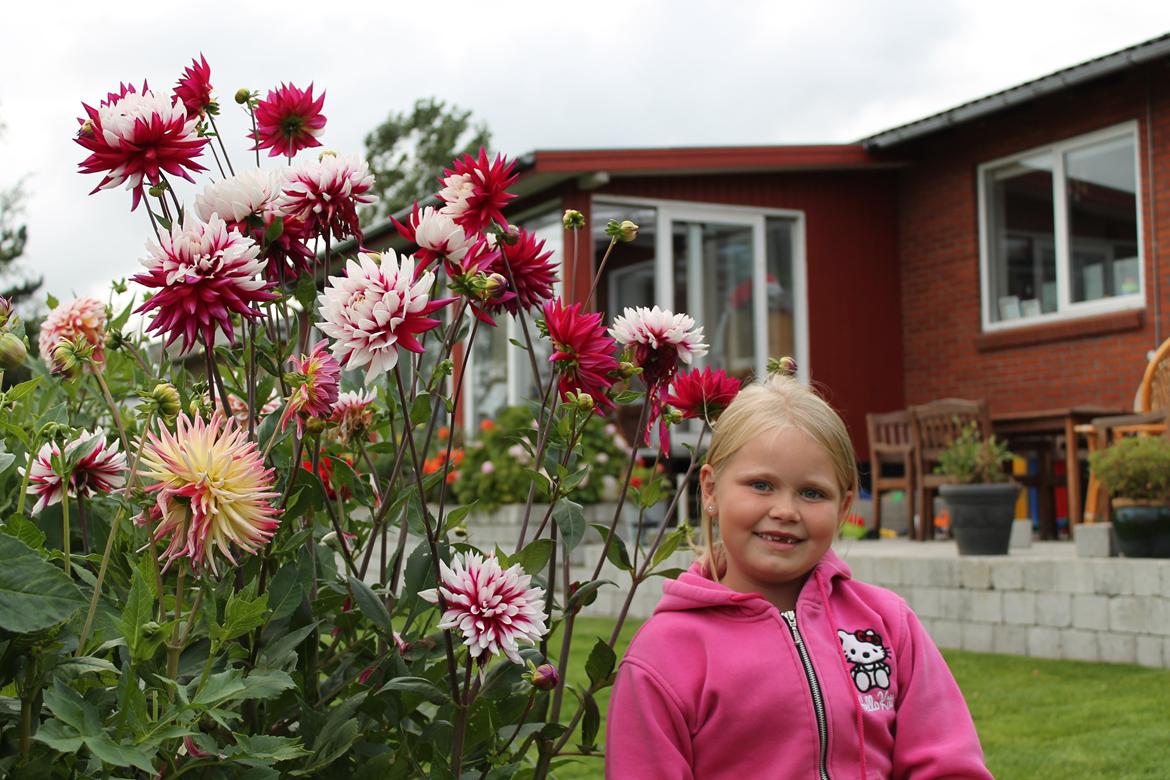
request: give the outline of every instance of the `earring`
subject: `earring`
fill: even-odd
[[[715,509],[714,505],[708,505],[707,509],[708,513],[709,514],[714,515],[715,513]]]

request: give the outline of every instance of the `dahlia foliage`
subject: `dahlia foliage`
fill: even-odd
[[[561,269],[587,267],[586,215],[568,210],[561,235],[509,222],[519,175],[512,159],[483,149],[454,159],[407,213],[381,215],[377,231],[359,221],[359,208],[373,202],[374,178],[362,157],[326,149],[325,91],[287,83],[221,100],[223,78],[201,54],[181,69],[170,94],[126,85],[82,107],[80,172],[97,175],[97,198],[124,186],[143,238],[142,269],[112,295],[51,304],[32,357],[7,304],[0,300],[0,368],[32,371],[30,381],[10,372],[0,404],[0,573],[0,630],[13,651],[0,656],[0,686],[21,700],[0,709],[0,775],[51,777],[546,777],[559,762],[580,759],[600,771],[595,696],[611,683],[617,659],[610,641],[597,640],[582,671],[570,673],[574,618],[617,581],[623,600],[676,569],[668,555],[688,542],[687,523],[663,522],[646,535],[644,511],[661,500],[669,520],[681,496],[659,474],[670,455],[668,427],[683,421],[700,439],[685,478],[693,477],[707,426],[738,391],[738,382],[706,364],[702,329],[686,314],[635,308],[612,320],[574,285],[561,286]],[[506,496],[524,501],[514,537],[493,536],[483,514]],[[605,225],[606,259],[636,237],[638,225],[626,220]],[[635,468],[634,454],[658,424],[658,463]],[[530,389],[529,404],[490,414],[516,386]],[[225,134],[217,126],[229,109],[240,112],[249,130]],[[583,508],[600,497],[617,504]]]

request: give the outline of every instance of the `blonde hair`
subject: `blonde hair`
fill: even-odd
[[[732,456],[750,440],[763,431],[791,428],[802,431],[819,444],[829,456],[842,497],[840,521],[844,520],[849,503],[845,498],[857,496],[859,478],[854,449],[845,423],[817,391],[784,374],[776,374],[763,381],[745,386],[712,426],[713,433],[705,461],[718,476]],[[695,548],[696,556],[709,577],[718,577],[725,565],[722,543],[715,538],[714,522],[711,514],[700,511],[702,546]]]

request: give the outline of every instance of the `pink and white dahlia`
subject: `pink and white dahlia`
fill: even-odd
[[[435,276],[430,270],[416,276],[414,258],[409,256],[400,259],[392,249],[383,254],[361,253],[359,261],[347,260],[345,276],[331,276],[319,300],[322,320],[317,327],[334,341],[331,351],[347,370],[367,366],[366,383],[371,382],[377,374],[393,369],[397,363],[399,346],[417,353],[424,352],[415,335],[437,327],[441,321],[427,316],[451,302],[451,298],[429,300],[429,294]]]
[[[281,431],[285,429],[290,419],[295,418],[298,436],[304,436],[304,418],[313,417],[321,418],[329,416],[339,396],[340,365],[334,357],[326,352],[327,341],[321,340],[315,344],[308,355],[291,358],[294,388],[290,394],[280,421]]]
[[[70,475],[68,493],[73,497],[109,494],[125,485],[126,460],[117,443],[107,443],[104,430],[100,427],[93,431],[84,431],[65,445],[63,453],[57,442],[45,442],[33,460],[29,472],[28,494],[38,497],[31,513],[37,514],[46,507],[60,502],[62,497],[63,478],[54,465],[54,460],[59,460]]]
[[[549,358],[560,374],[558,387],[563,398],[572,392],[586,392],[593,398],[596,411],[600,414],[614,405],[607,393],[615,381],[610,374],[619,368],[619,362],[615,356],[616,344],[606,333],[600,312],[583,312],[580,302],[565,307],[561,299],[557,298],[546,303],[543,308],[545,326],[555,351]]]
[[[241,426],[245,428],[248,424],[248,404],[246,399],[229,392],[228,399],[229,409],[225,411],[221,402],[217,401],[216,408],[222,413],[236,421]],[[273,397],[257,409],[256,419],[260,419],[280,409],[282,403],[281,399]]]
[[[499,262],[499,270],[509,281],[510,289],[515,296],[498,304],[514,315],[520,309],[528,310],[541,305],[553,297],[558,265],[552,258],[553,250],[544,250],[545,242],[537,240],[534,234],[521,228],[512,243],[500,242],[499,248],[502,255]]]
[[[453,161],[452,168],[445,169],[440,181],[443,186],[436,196],[446,204],[441,210],[452,217],[456,223],[471,233],[480,232],[494,222],[505,227],[508,223],[502,213],[502,208],[516,196],[506,191],[519,177],[514,172],[514,164],[498,154],[494,161],[490,160],[485,149],[481,148],[477,156],[468,155]]]
[[[288,168],[252,169],[206,186],[195,200],[196,213],[203,221],[208,221],[212,214],[218,214],[227,224],[228,228],[250,237],[262,248],[260,255],[266,259],[264,270],[266,278],[274,282],[292,281],[312,269],[316,257],[305,243],[303,222],[280,211],[279,202],[289,175]],[[268,237],[271,226],[278,218],[282,224],[280,234],[274,238]]]
[[[336,434],[342,443],[348,443],[353,437],[362,435],[371,427],[374,411],[372,407],[377,395],[374,390],[369,391],[349,391],[340,393],[332,408],[329,422],[334,425]]]
[[[105,305],[95,297],[81,297],[67,304],[59,305],[51,311],[42,324],[38,340],[39,351],[42,359],[54,372],[61,372],[65,367],[59,363],[54,355],[55,348],[63,341],[82,340],[93,348],[92,359],[99,364],[104,362],[106,311]]]
[[[198,119],[205,113],[217,114],[218,108],[211,96],[210,68],[204,56],[200,54],[199,60],[192,60],[191,66],[185,68],[173,91],[174,97],[182,101],[187,113],[188,118]]]
[[[290,216],[303,224],[303,234],[306,238],[320,236],[327,239],[330,235],[338,241],[353,236],[360,244],[362,237],[357,210],[358,206],[375,202],[377,198],[371,191],[374,181],[367,162],[357,157],[324,153],[319,160],[302,162],[293,168],[285,185],[278,204],[281,213]]]
[[[408,241],[417,245],[419,249],[414,255],[424,268],[438,259],[448,263],[459,264],[475,242],[465,234],[463,228],[457,225],[450,215],[432,207],[425,207],[420,210],[416,202],[405,224],[391,217],[392,221],[400,235]]]
[[[188,351],[197,341],[212,345],[217,327],[235,344],[232,314],[253,319],[263,316],[256,304],[277,298],[270,290],[272,284],[262,278],[265,261],[258,258],[260,249],[253,240],[229,228],[217,213],[204,223],[191,219],[162,236],[161,243],[149,242],[147,257],[141,261],[147,270],[132,277],[133,281],[158,291],[135,311],[141,313],[157,310],[147,330],[166,335],[166,346],[183,335],[183,352]]]
[[[74,140],[91,154],[78,165],[81,173],[105,173],[104,177],[90,194],[124,184],[133,193],[132,210],[137,208],[142,197],[145,182],[154,185],[161,183],[164,173],[194,181],[189,173],[207,170],[194,159],[200,156],[208,139],[198,135],[195,119],[189,117],[182,100],[149,91],[144,83],[142,95],[124,84],[119,94],[110,93],[98,108],[82,104],[88,118],[78,120],[82,127]]]
[[[630,354],[633,363],[642,369],[642,378],[646,386],[647,397],[651,405],[644,433],[644,443],[649,444],[653,423],[660,419],[665,404],[668,386],[674,376],[681,361],[688,364],[707,353],[708,346],[703,342],[703,328],[695,328],[695,320],[686,314],[673,314],[656,306],[650,309],[644,307],[626,308],[615,320],[610,333]],[[664,421],[660,426],[660,444],[664,450],[669,448],[669,433]]]
[[[547,633],[544,610],[544,589],[530,586],[531,578],[518,563],[504,571],[495,557],[471,552],[454,554],[451,567],[440,560],[441,587],[420,592],[419,596],[430,603],[439,604],[441,595],[445,609],[438,627],[461,631],[471,657],[480,659],[481,665],[486,665],[492,655],[503,653],[513,663],[522,663],[518,642],[534,644]]]
[[[178,558],[186,557],[197,567],[207,566],[216,574],[216,549],[235,566],[229,542],[253,555],[267,543],[279,525],[278,512],[271,501],[279,496],[273,487],[273,470],[264,468],[263,459],[255,443],[248,440],[245,431],[217,412],[208,423],[197,417],[192,421],[184,413],[178,417],[174,434],[160,424],[157,432],[148,432],[142,444],[139,474],[146,483],[145,491],[158,494],[154,505],[135,520],[141,525],[155,523],[154,540],[167,540],[167,546],[160,556],[167,568]]]
[[[314,100],[312,83],[307,90],[301,90],[291,83],[286,85],[282,83],[278,89],[269,91],[267,97],[257,103],[255,110],[256,130],[248,135],[257,142],[254,150],[269,149],[269,156],[284,156],[291,159],[301,149],[321,146],[318,139],[324,128],[327,119],[321,112],[325,95],[324,91]]]

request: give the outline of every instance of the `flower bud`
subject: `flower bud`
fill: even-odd
[[[86,119],[80,126],[78,132],[78,137],[92,137],[94,133],[94,127],[92,120]]]
[[[620,363],[618,372],[622,379],[628,379],[642,373],[643,369],[632,362],[624,361]]]
[[[570,400],[579,410],[588,412],[593,410],[595,405],[593,397],[588,392],[580,391],[575,394],[569,393]]]
[[[662,415],[662,419],[666,425],[675,425],[681,423],[684,418],[682,412],[677,408],[668,405]]]
[[[624,220],[620,223],[615,220],[610,220],[607,224],[605,232],[611,239],[627,242],[631,242],[636,239],[639,227],[637,224],[629,220]]]
[[[483,283],[483,289],[485,294],[490,298],[494,298],[507,287],[507,280],[501,273],[492,273],[486,277]]]
[[[153,621],[148,621],[142,624],[141,629],[142,636],[148,639],[156,635],[161,631],[161,627],[159,623],[152,620]]]
[[[311,416],[304,420],[304,429],[307,434],[317,434],[322,432],[326,428],[327,421],[319,417]]]
[[[560,680],[560,676],[555,666],[549,663],[544,663],[531,672],[530,680],[533,687],[539,690],[548,691],[555,689]]]
[[[579,230],[585,226],[585,218],[581,211],[573,209],[568,209],[564,211],[563,220],[563,225],[566,230]]]
[[[242,105],[249,103],[252,98],[252,94],[247,88],[240,88],[235,92],[234,98],[236,103]]]
[[[181,410],[181,399],[177,390],[171,383],[158,383],[150,393],[149,397],[159,415],[168,421],[177,417]]]
[[[93,345],[89,343],[82,337],[78,337],[72,340],[62,339],[54,348],[52,352],[52,361],[57,372],[71,375],[78,371],[93,354]]]
[[[795,377],[797,373],[797,364],[794,358],[788,356],[784,356],[780,358],[769,358],[767,364],[767,372],[770,374],[780,374],[791,377]]]
[[[150,186],[148,192],[151,197],[160,198],[160,199],[165,195],[166,188],[162,183]]]
[[[12,318],[14,309],[10,300],[0,295],[0,328],[4,327]]]
[[[23,365],[27,356],[27,349],[22,339],[10,332],[0,333],[0,368],[11,369]]]
[[[319,153],[318,158],[319,162],[323,161],[327,158],[336,158],[339,154],[334,150],[324,150]]]
[[[516,244],[520,237],[520,229],[515,225],[509,224],[500,232],[499,239],[503,244],[510,246]]]

